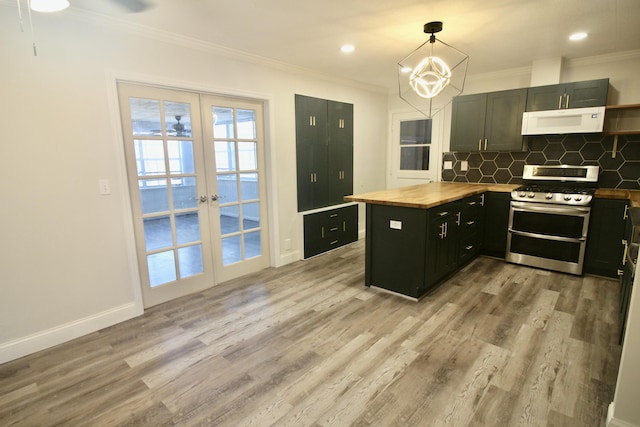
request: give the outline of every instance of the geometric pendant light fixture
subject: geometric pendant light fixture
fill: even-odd
[[[463,90],[466,77],[469,56],[436,38],[435,33],[442,31],[443,25],[439,20],[424,25],[424,32],[430,35],[429,39],[413,51],[398,63],[398,75],[399,97],[426,116],[430,118],[451,101],[452,97],[460,94]],[[434,102],[435,97],[439,98]]]

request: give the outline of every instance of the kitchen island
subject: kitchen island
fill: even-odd
[[[373,286],[404,295],[413,299],[418,299],[443,280],[477,255],[483,238],[485,193],[489,191],[509,193],[519,185],[495,184],[478,184],[438,182],[344,197],[348,201],[366,203],[365,286]]]

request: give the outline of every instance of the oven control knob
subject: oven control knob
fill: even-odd
[[[526,196],[526,192],[522,191],[520,192],[519,192],[518,196],[520,197],[524,197]]]
[[[574,200],[578,202],[580,202],[582,200],[582,196],[578,195],[574,197]]]
[[[545,198],[545,199],[549,200],[553,198],[553,194],[551,193],[546,193]]]
[[[531,193],[528,193],[527,197],[529,198],[533,198],[535,197],[535,193],[533,192],[529,192]]]
[[[572,197],[570,194],[568,194],[564,196],[564,200],[566,201],[570,201]]]

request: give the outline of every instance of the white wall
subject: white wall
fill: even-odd
[[[384,187],[384,176],[377,172],[385,166],[387,94],[373,88],[337,82],[261,60],[164,34],[142,34],[70,10],[52,15],[34,14],[38,57],[32,55],[29,27],[21,34],[16,6],[0,1],[0,100],[0,123],[3,131],[0,146],[0,225],[0,287],[0,363],[101,328],[142,313],[115,87],[116,77],[170,85],[176,87],[259,98],[267,101],[272,252],[272,264],[279,265],[299,259],[296,194],[294,93],[354,103],[355,131],[354,190],[359,193]],[[112,195],[98,195],[98,179],[110,180]],[[283,251],[285,238],[294,243],[290,251]]]

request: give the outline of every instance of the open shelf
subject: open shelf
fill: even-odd
[[[612,105],[606,106],[604,129],[604,133],[610,135],[623,135],[640,134],[640,104],[628,104],[626,105]]]

